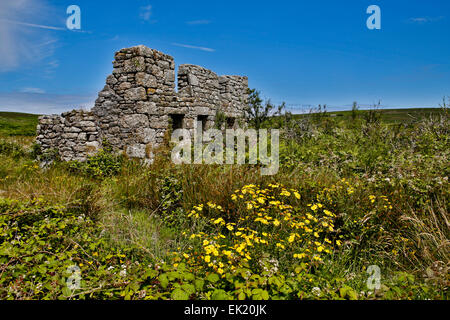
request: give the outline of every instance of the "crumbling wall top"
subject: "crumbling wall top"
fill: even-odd
[[[130,157],[152,159],[152,153],[163,141],[165,135],[171,124],[192,130],[196,128],[197,121],[201,120],[208,127],[214,125],[216,112],[221,108],[226,116],[233,119],[244,116],[248,83],[246,77],[234,76],[219,76],[212,71],[199,66],[187,64],[181,65],[178,72],[178,92],[175,91],[175,63],[173,57],[154,49],[141,45],[122,49],[115,53],[112,73],[107,77],[105,86],[99,93],[92,112],[74,111],[55,116],[41,118],[38,128],[38,141],[44,149],[58,148],[64,160],[81,160],[85,158],[92,147],[101,147],[102,141],[107,140],[115,149],[124,151]]]

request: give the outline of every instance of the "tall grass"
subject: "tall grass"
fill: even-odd
[[[406,270],[433,279],[443,286],[448,285],[448,272],[450,264],[448,203],[449,199],[449,119],[446,110],[442,113],[413,123],[392,125],[379,120],[375,114],[367,118],[357,116],[353,120],[331,119],[322,113],[319,117],[278,119],[284,134],[282,138],[280,171],[274,176],[261,176],[258,166],[219,166],[191,165],[175,166],[168,161],[169,149],[159,150],[154,165],[148,166],[132,160],[122,161],[116,175],[93,177],[78,170],[72,170],[67,164],[55,163],[48,169],[41,169],[30,155],[29,138],[17,139],[24,147],[3,142],[0,151],[0,196],[13,199],[28,200],[41,197],[54,204],[63,204],[73,211],[95,218],[104,228],[102,236],[119,248],[135,245],[141,249],[141,254],[149,256],[156,261],[165,259],[170,251],[182,251],[189,244],[181,233],[192,227],[186,220],[187,213],[196,205],[212,202],[223,207],[227,215],[240,210],[229,196],[237,189],[249,184],[262,185],[277,183],[301,191],[299,206],[308,207],[324,189],[331,189],[346,179],[346,188],[334,194],[333,205],[340,220],[339,233],[353,238],[346,243],[343,250],[326,262],[332,275],[351,279],[352,272],[372,263],[377,263],[393,270]],[[392,205],[392,209],[381,215],[372,210],[368,196],[387,197]]]

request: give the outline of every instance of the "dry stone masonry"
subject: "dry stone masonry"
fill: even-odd
[[[95,105],[91,111],[76,110],[59,115],[41,116],[37,130],[37,142],[44,152],[55,148],[63,161],[77,160],[82,161],[99,150],[105,140],[117,150],[123,152],[131,158],[141,158],[151,162],[154,156],[153,151],[160,146],[169,127],[196,130],[198,121],[202,123],[203,129],[212,128],[216,123],[216,117],[220,112],[226,119],[225,127],[236,127],[239,121],[243,121],[247,100],[248,78],[240,76],[219,76],[210,70],[194,65],[180,65],[178,72],[178,92],[175,91],[175,65],[173,57],[141,45],[120,50],[115,55],[112,74],[107,77],[105,87],[99,93]]]

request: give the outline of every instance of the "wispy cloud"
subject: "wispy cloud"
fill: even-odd
[[[190,21],[186,22],[186,24],[191,25],[206,25],[211,24],[211,21],[209,20],[192,20],[194,21]]]
[[[97,96],[93,94],[91,95],[85,94],[85,95],[55,94],[50,94],[43,92],[9,92],[5,93],[0,93],[0,111],[11,111],[41,114],[57,114],[74,109],[89,109],[94,106],[95,100]],[[39,88],[24,88],[27,89],[38,89],[34,91],[39,91]]]
[[[59,27],[44,25],[28,23],[17,21],[5,19],[0,18],[1,23],[2,22],[19,25],[26,26],[30,27],[43,29],[54,30],[67,31],[67,28]]]
[[[27,87],[26,88],[22,88],[20,91],[20,92],[25,93],[29,93],[44,94],[45,92],[45,90],[39,88]]]
[[[146,5],[148,6],[144,6],[140,7],[140,11],[139,15],[141,19],[148,22],[151,20],[152,14],[152,5]]]
[[[197,46],[186,44],[172,43],[172,45],[185,48],[194,49],[209,52],[214,52],[217,50],[210,48]]]
[[[441,20],[444,19],[444,16],[440,16],[438,17],[415,17],[408,19],[408,22],[411,23],[421,24],[428,23],[436,22]]]
[[[46,23],[48,19],[47,14],[53,10],[45,5],[42,0],[23,0],[19,1],[0,1],[0,72],[11,71],[31,63],[41,62],[53,55],[56,48],[57,39],[54,35],[54,31],[66,30],[62,27],[56,26]],[[63,25],[62,21],[59,21]]]

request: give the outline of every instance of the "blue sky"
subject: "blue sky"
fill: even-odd
[[[348,108],[354,100],[363,105],[371,105],[379,101],[386,107],[437,107],[444,95],[450,95],[450,0],[378,0],[252,1],[196,1],[138,0],[134,1],[74,0],[0,0],[0,110],[40,113],[55,113],[80,107],[91,108],[108,74],[112,71],[114,52],[125,47],[143,44],[173,56],[177,65],[186,63],[203,65],[219,74],[240,74],[249,76],[249,86],[262,91],[262,96],[278,103],[285,101],[289,107],[300,109],[311,105],[326,104],[334,108]],[[73,3],[81,8],[81,31],[71,31],[66,28],[66,8]],[[371,5],[378,5],[381,9],[381,30],[368,30],[366,8]]]

